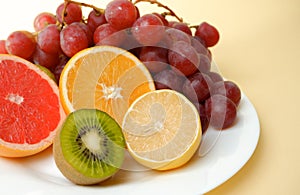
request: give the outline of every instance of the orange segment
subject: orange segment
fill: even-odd
[[[13,157],[21,157],[35,154],[43,150],[52,144],[55,135],[57,130],[61,125],[65,117],[65,114],[60,103],[58,86],[56,84],[45,72],[35,65],[21,58],[10,55],[0,55],[0,83],[1,87],[0,92],[0,156]]]
[[[128,149],[134,158],[143,165],[152,169],[165,170],[176,168],[181,166],[189,161],[199,146],[202,134],[201,131],[200,117],[194,105],[183,95],[173,90],[158,90],[149,92],[148,92],[136,99],[129,108],[124,118],[122,126]]]
[[[120,124],[121,124],[124,115],[131,103],[138,97],[144,93],[155,90],[154,84],[151,75],[145,66],[133,55],[127,51],[116,47],[108,46],[98,46],[86,49],[78,53],[69,60],[62,73],[59,86],[60,88],[62,103],[67,113],[68,113],[81,108],[96,108],[106,112],[110,115]]]

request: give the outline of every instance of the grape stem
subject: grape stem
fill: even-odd
[[[104,13],[104,9],[100,8],[97,7],[91,4],[89,4],[85,3],[72,0],[65,0],[65,2],[72,3],[76,4],[80,6],[89,7],[93,9],[98,13],[104,14],[102,13]]]
[[[190,28],[194,28],[196,29],[200,26],[198,25],[192,25],[190,26],[188,27]]]
[[[64,7],[62,13],[62,21],[61,28],[62,30],[65,24],[65,19],[64,19],[67,13],[66,12],[67,5],[70,3],[66,0],[64,2]]]
[[[137,0],[133,3],[136,4],[140,2],[148,2],[152,4],[156,4],[159,7],[161,7],[167,10],[169,12],[165,12],[161,15],[165,16],[167,15],[175,17],[179,22],[183,22],[183,19],[176,15],[174,11],[167,6],[161,3],[156,0]]]
[[[85,3],[72,0],[64,0],[64,8],[62,12],[62,21],[63,21],[61,25],[61,29],[66,25],[64,21],[66,20],[64,19],[67,13],[66,12],[66,11],[68,4],[72,3],[76,4],[80,6],[89,7],[93,9],[93,11],[94,9],[96,13],[100,14],[104,14],[104,12],[105,10],[101,8],[99,8],[93,5]]]

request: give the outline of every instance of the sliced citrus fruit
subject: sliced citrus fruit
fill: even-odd
[[[64,111],[60,103],[58,86],[49,76],[32,63],[16,56],[2,54],[4,55],[0,55],[0,109],[0,156],[13,157],[21,157],[35,154],[45,149],[52,144],[55,134],[65,117]]]
[[[104,111],[114,118],[119,124],[121,124],[123,117],[131,103],[139,96],[149,91],[155,90],[154,83],[150,73],[140,60],[129,52],[120,48],[109,46],[96,46],[81,51],[72,57],[65,66],[62,72],[59,85],[61,98],[64,109],[68,113],[72,112],[75,110],[85,108],[95,108]]]
[[[173,169],[183,165],[189,161],[199,147],[202,135],[201,130],[201,124],[198,112],[194,105],[183,95],[173,90],[166,90],[159,90],[146,93],[135,100],[129,108],[126,114],[125,114],[122,126],[128,149],[133,158],[143,165],[152,169],[165,170]]]

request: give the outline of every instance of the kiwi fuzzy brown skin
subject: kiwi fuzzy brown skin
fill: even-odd
[[[53,152],[55,163],[58,168],[63,175],[69,180],[75,184],[80,185],[94,185],[104,181],[112,177],[114,175],[110,175],[106,177],[100,177],[102,176],[96,177],[89,177],[83,174],[74,168],[65,158],[63,154],[61,143],[60,135],[63,128],[61,127],[58,131],[54,139],[53,146]]]

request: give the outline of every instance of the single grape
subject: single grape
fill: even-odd
[[[207,46],[205,45],[205,41],[201,38],[198,36],[194,35],[193,38],[199,42],[201,45],[202,43],[202,47],[203,45],[207,50]],[[195,33],[196,33],[196,32],[195,31]]]
[[[58,63],[55,68],[54,67],[53,73],[56,79],[57,83],[58,84],[59,84],[60,76],[62,71],[67,63],[69,59],[70,58],[63,54],[60,54],[58,58]]]
[[[44,51],[38,46],[37,46],[35,51],[33,55],[33,61],[34,63],[45,67],[51,70],[55,68],[55,67],[58,63],[59,62],[58,58],[59,54],[57,53],[48,53]]]
[[[169,27],[173,28],[173,24],[174,26],[177,22],[178,24],[178,21],[169,21],[168,26]]]
[[[177,42],[178,41],[183,41],[189,43],[187,44],[191,44],[191,40],[189,35],[177,29],[173,28],[167,28],[165,31],[165,36],[164,38],[167,42],[169,47],[172,47],[173,43]]]
[[[125,32],[125,37],[121,45],[119,46],[122,48],[129,51],[134,53],[134,55],[136,55],[139,59],[139,54],[143,46],[143,45],[140,44],[135,38],[129,30],[121,30]]]
[[[6,40],[0,40],[0,54],[8,54],[7,50],[6,49]]]
[[[154,75],[153,78],[155,83],[156,89],[171,89],[180,92],[182,91],[182,86],[184,81],[184,77],[182,76],[177,75],[173,70],[169,69],[166,69]]]
[[[12,54],[21,57],[25,59],[30,60],[30,59],[35,51],[36,45],[36,43],[35,38],[33,34],[27,31],[13,31],[8,37],[6,41],[6,49],[9,54]]]
[[[241,99],[241,91],[237,84],[231,81],[221,81],[214,83],[214,85],[212,86],[211,93],[212,95],[219,94],[225,96],[235,103],[236,106],[238,106]]]
[[[138,42],[145,46],[154,46],[164,37],[165,29],[163,23],[160,19],[160,18],[153,14],[145,14],[136,20],[132,27],[131,32]]]
[[[139,59],[141,60],[151,73],[156,73],[161,71],[167,68],[168,66],[168,50],[164,48],[158,47],[148,46],[146,46],[142,48],[139,55]]]
[[[199,54],[207,55],[208,57],[208,50],[200,40],[200,38],[198,38],[195,36],[191,38],[191,44]]]
[[[114,28],[118,30],[126,29],[131,27],[137,18],[137,11],[135,6],[131,1],[125,0],[114,0],[107,4],[105,11],[105,17],[107,22]]]
[[[175,22],[172,26],[172,28],[174,28],[181,31],[182,32],[183,32],[189,35],[190,36],[192,36],[192,32],[191,30],[186,23],[180,22]]]
[[[234,122],[237,116],[237,109],[235,105],[230,99],[225,96],[217,94],[210,97],[210,98],[205,101],[205,109],[206,113],[210,120],[210,125],[215,128],[218,129],[225,129],[233,125]]]
[[[136,6],[135,5],[136,11],[136,18],[137,20],[140,16],[140,12],[138,7]]]
[[[196,106],[194,107],[196,107],[200,117],[201,124],[202,130],[202,134],[204,134],[207,130],[209,126],[209,119],[206,114],[205,110],[205,106],[204,105],[197,102],[193,104]]]
[[[61,31],[60,36],[61,49],[68,57],[72,57],[74,55],[78,52],[88,47],[89,42],[85,32],[80,26],[71,24],[67,26]]]
[[[65,5],[65,3],[61,3],[57,8],[56,12],[56,16],[59,22],[61,23],[65,22],[66,24],[70,24],[74,22],[80,22],[82,19],[82,10],[80,6],[74,3],[67,3],[67,7],[66,8],[65,13],[63,13]]]
[[[98,26],[99,26],[108,22],[106,20],[105,18],[105,15],[99,12],[97,12],[94,10],[92,10],[89,14],[87,20],[87,24],[91,32],[94,32]]]
[[[116,46],[120,46],[124,40],[126,36],[126,34],[124,30],[120,30],[120,31],[114,28],[108,23],[104,24],[103,24],[97,27],[95,31],[93,36],[93,40],[95,45],[107,45]]]
[[[205,43],[205,44],[207,47],[211,47],[215,45],[216,45],[219,40],[220,35],[219,34],[218,30],[213,26],[207,23],[208,22],[203,22],[198,26],[196,30],[195,35],[196,36],[200,37]]]
[[[51,24],[47,26],[42,30],[38,33],[37,38],[37,43],[41,50],[42,50],[47,53],[57,53],[61,51],[60,44],[60,31],[58,27],[54,24]]]
[[[210,72],[205,73],[211,78],[211,79],[213,83],[220,82],[218,81],[223,81],[223,78],[219,73],[210,71]]]
[[[43,12],[39,14],[35,17],[33,24],[35,31],[38,32],[42,30],[47,26],[51,24],[56,24],[57,20],[54,14],[47,12]]]
[[[188,77],[188,78],[184,83],[182,89],[183,94],[191,101],[194,102],[202,102],[209,98],[210,94],[210,87],[212,84],[210,77],[205,74],[198,72],[194,74]]]
[[[200,61],[199,57],[196,51],[191,45],[186,42],[182,41],[176,41],[172,46],[168,53],[168,59],[171,66],[173,70],[179,74],[183,74],[186,76],[192,75],[194,73],[198,70],[198,66]]]
[[[80,22],[75,22],[73,23],[72,24],[72,25],[76,25],[80,27],[85,33],[87,37],[88,41],[88,45],[91,46],[95,45],[94,44],[93,37],[93,33],[90,29],[86,23]]]
[[[165,26],[169,26],[169,23],[167,19],[161,14],[154,12],[153,14],[160,18],[164,25]]]
[[[200,59],[200,61],[198,66],[198,70],[203,73],[206,73],[210,71],[211,67],[211,63],[209,59],[206,55],[200,54],[199,53]]]

